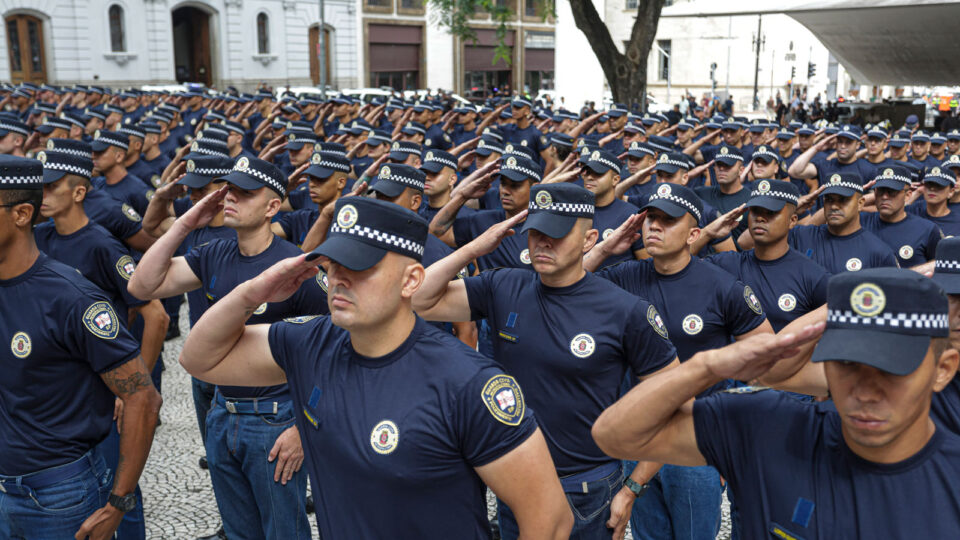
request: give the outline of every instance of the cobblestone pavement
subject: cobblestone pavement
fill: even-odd
[[[220,520],[208,472],[198,467],[198,460],[204,454],[197,425],[188,376],[177,361],[184,341],[182,337],[166,342],[164,349],[165,370],[162,383],[164,402],[161,412],[162,425],[158,428],[151,452],[140,483],[144,498],[147,539],[187,540],[211,534],[220,526]],[[729,536],[729,506],[724,498],[721,532],[717,539],[727,540]],[[185,303],[180,317],[182,335],[186,336],[188,319]],[[488,496],[488,510],[492,516],[495,511],[495,502],[492,496]],[[315,518],[310,515],[313,538],[317,538]],[[628,531],[627,540],[632,538]]]

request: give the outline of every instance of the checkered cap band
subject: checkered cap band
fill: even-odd
[[[115,137],[112,137],[109,132],[101,132],[100,136],[94,140],[107,142],[108,144],[122,148],[126,151],[129,147],[128,143],[121,140]]]
[[[3,186],[9,189],[11,185],[20,186],[27,188],[38,188],[42,187],[43,181],[43,176],[4,176],[0,175],[0,186]]]
[[[627,152],[637,152],[648,155],[653,156],[657,153],[654,150],[648,146],[638,145],[636,146],[631,145]]]
[[[741,155],[733,153],[728,153],[726,154],[716,154],[715,159],[723,158],[727,158],[742,162],[745,158]],[[758,155],[755,152],[754,156]]]
[[[113,113],[124,114],[125,111],[121,108],[109,105],[105,106],[104,105],[104,110],[108,113]]]
[[[842,187],[855,190],[860,193],[864,192],[863,191],[863,186],[859,184],[848,182],[843,181],[836,183],[829,183],[825,184],[827,188],[834,187]]]
[[[65,115],[61,117],[69,123],[75,125],[79,127],[83,128],[87,125],[82,120],[71,115]]]
[[[321,161],[315,163],[311,162],[311,165],[316,166],[323,168],[335,170],[350,173],[350,168],[349,164],[339,162],[327,161],[321,159]]]
[[[679,167],[683,169],[689,169],[689,165],[688,162],[669,159],[663,160],[658,160],[656,164],[658,165],[663,164],[668,164],[673,165]]]
[[[798,205],[799,199],[797,196],[790,193],[777,191],[773,191],[761,192],[757,190],[752,190],[750,194],[751,198],[761,196],[770,197],[786,201]]]
[[[0,120],[0,129],[7,131],[10,131],[21,134],[25,136],[29,136],[29,131],[22,127],[11,124]]]
[[[267,185],[283,197],[286,197],[286,191],[285,187],[272,177],[265,173],[258,170],[251,165],[244,170],[240,170],[235,165],[232,171],[236,171],[255,177]]]
[[[751,160],[759,156],[769,157],[774,159],[778,159],[779,157],[778,155],[766,148],[762,151],[755,151],[752,155]]]
[[[609,160],[604,159],[602,155],[599,155],[595,158],[591,157],[590,161],[593,161],[601,163],[613,170],[618,171],[621,169],[621,166]]]
[[[889,176],[885,176],[882,172],[873,179],[878,180],[885,180],[883,179],[895,180],[907,184],[911,184],[912,180],[910,177],[906,177],[901,175],[895,174]]]
[[[207,168],[198,168],[193,169],[192,173],[200,176],[211,177],[219,177],[224,176],[231,173],[233,169]]]
[[[45,169],[60,171],[90,179],[92,174],[92,169],[89,169],[71,164],[57,162],[50,158],[50,154],[46,154],[48,155],[47,161],[43,165]]]
[[[412,124],[408,124],[402,128],[404,129],[402,130],[407,130],[415,132],[421,134],[425,135],[425,129],[422,128],[418,126],[410,125]]]
[[[372,133],[367,137],[367,141],[377,141],[381,144],[389,144],[393,141],[390,138]]]
[[[521,166],[517,163],[511,166],[507,160],[503,160],[501,166],[501,171],[506,170],[514,170],[522,172],[525,175],[536,180],[536,182],[541,182],[541,175],[536,172],[532,170]]]
[[[497,144],[488,141],[480,140],[478,144],[477,148],[484,148],[492,150],[494,152],[502,154],[504,151],[503,147]]]
[[[875,316],[867,317],[861,316],[850,310],[838,310],[828,309],[828,316],[827,321],[831,326],[835,325],[869,327],[910,329],[926,329],[949,330],[948,313],[901,313],[885,312]]]
[[[119,128],[117,132],[125,134],[129,136],[133,136],[141,138],[144,138],[145,134],[145,130],[139,130],[131,129],[127,126]]]
[[[446,159],[442,156],[434,155],[424,161],[429,162],[435,162],[454,169],[458,169],[458,164],[448,159]]]
[[[535,212],[545,212],[576,215],[585,214],[593,215],[595,211],[595,207],[593,204],[553,202],[547,206],[540,206],[533,201],[528,204],[528,209]]]
[[[947,260],[937,259],[935,263],[935,270],[943,270],[949,273],[960,273],[960,261],[951,260]]]
[[[50,148],[48,141],[48,148],[55,151],[80,157],[91,158],[92,154],[90,151],[86,151],[78,149],[68,148],[62,147],[62,145],[58,145],[54,144],[53,148]]]
[[[400,174],[395,174],[391,169],[391,173],[387,176],[378,175],[376,178],[380,180],[386,180],[405,185],[411,187],[420,191],[424,191],[424,182],[417,179],[408,177]]]
[[[391,148],[389,152],[399,152],[416,155],[421,155],[421,150],[418,146],[406,146],[401,144],[401,145],[395,148]]]
[[[334,223],[331,227],[330,234],[339,234],[369,239],[384,245],[386,249],[396,248],[418,258],[422,258],[424,251],[424,245],[413,240],[390,233],[385,232],[366,226],[355,226],[345,229]]]
[[[700,210],[697,209],[695,205],[686,199],[673,194],[662,195],[655,193],[649,197],[649,201],[660,200],[667,200],[681,206],[687,210],[693,215],[695,216],[698,222],[702,219]]]

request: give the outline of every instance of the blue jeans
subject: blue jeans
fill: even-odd
[[[215,402],[206,418],[206,452],[216,500],[227,536],[232,540],[258,539],[275,540],[311,539],[311,534],[305,506],[307,473],[302,467],[286,485],[274,481],[276,462],[268,462],[269,453],[279,435],[294,424],[293,402],[288,400],[280,404],[277,414],[233,414]]]
[[[191,376],[192,393],[194,405],[202,441],[205,446],[206,442],[206,418],[208,413],[211,408],[215,392],[215,385],[199,380]]]
[[[609,507],[612,500],[622,487],[623,477],[622,468],[618,467],[613,473],[604,478],[594,481],[586,482],[586,491],[582,487],[576,490],[565,487],[564,490],[575,520],[570,536],[570,540],[610,540],[613,530],[605,526],[610,517]],[[498,498],[499,525],[502,540],[516,540],[519,536],[519,529],[515,517],[510,509]]]
[[[634,502],[632,511],[631,524],[634,540],[714,540],[719,531],[721,516],[721,500],[723,489],[718,472],[710,466],[688,467],[664,465],[655,477],[649,482],[650,486],[643,497]]]
[[[146,536],[142,493],[138,485],[134,492],[136,499],[136,507],[125,514],[116,532],[115,540],[144,540]],[[120,439],[114,422],[107,436],[97,447],[111,472],[116,473],[119,457],[119,445]]]
[[[87,466],[75,474],[53,484],[35,489],[29,487],[31,475],[19,477],[0,476],[0,540],[56,540],[71,539],[90,515],[106,504],[112,485],[112,476],[98,450],[93,449],[77,461],[85,461]]]

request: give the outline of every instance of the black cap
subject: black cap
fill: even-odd
[[[411,188],[421,193],[424,191],[425,177],[424,173],[420,170],[411,166],[400,164],[389,164],[381,167],[376,177],[371,180],[370,190],[379,193],[391,198],[399,196],[405,188]]]
[[[345,145],[340,143],[330,142],[317,142],[314,146],[314,152],[327,152],[339,154],[344,157],[346,156],[347,152]]]
[[[593,150],[590,154],[585,166],[595,173],[599,174],[603,174],[611,170],[619,173],[623,166],[621,161],[612,153],[604,150]]]
[[[500,166],[499,175],[517,182],[529,179],[537,183],[541,181],[542,177],[542,171],[538,164],[527,158],[516,155],[503,156],[500,160]]]
[[[894,375],[906,375],[915,371],[925,357],[931,337],[949,337],[948,304],[945,293],[936,282],[910,270],[887,267],[837,274],[829,280],[827,295],[828,314],[826,330],[813,353],[812,362],[839,361],[862,363]]]
[[[844,124],[837,133],[837,137],[842,137],[854,140],[860,140],[862,133],[861,129],[857,126],[854,125]]]
[[[415,155],[420,156],[422,152],[422,148],[418,143],[407,141],[393,141],[389,154],[389,159],[403,162],[411,155]]]
[[[715,161],[730,166],[734,165],[736,163],[743,163],[744,158],[740,149],[733,146],[723,145],[719,147],[714,158]]]
[[[685,159],[684,155],[678,152],[662,153],[658,158],[654,170],[660,172],[665,172],[671,175],[681,169],[688,170],[690,169],[689,162]]]
[[[942,287],[947,294],[952,295],[960,295],[960,237],[948,237],[940,240],[937,246],[936,255],[935,270],[933,276],[933,280]]]
[[[779,162],[780,158],[779,152],[767,145],[760,145],[754,149],[751,160],[752,161],[760,159],[768,163]]]
[[[746,204],[746,208],[759,207],[774,212],[779,212],[788,203],[796,206],[799,202],[799,198],[800,194],[798,188],[788,181],[764,179],[756,182],[750,194],[750,198]]]
[[[524,145],[526,141],[520,144],[516,144],[509,142],[504,145],[504,154],[511,154],[524,157],[531,160],[536,161],[537,159],[537,154],[530,148]]]
[[[193,158],[214,155],[214,156],[229,157],[227,146],[219,141],[207,138],[193,140],[190,145],[190,151],[184,158]]]
[[[43,150],[36,153],[36,159],[43,164],[43,183],[46,184],[56,182],[68,174],[71,174],[82,177],[88,180],[92,177],[93,163],[90,156],[79,156],[74,154],[52,150]]]
[[[91,147],[94,152],[101,152],[112,146],[119,147],[126,151],[129,147],[129,140],[127,135],[121,133],[103,130],[97,130],[94,135],[94,139],[91,144]]]
[[[266,187],[278,194],[282,198],[286,198],[287,179],[279,169],[271,163],[258,158],[249,158],[241,155],[236,161],[228,175],[223,176],[222,180],[246,190],[253,190]]]
[[[92,158],[92,146],[87,142],[64,138],[52,138],[47,140],[46,147],[47,150],[54,150],[82,157]]]
[[[846,197],[850,197],[855,194],[863,194],[863,181],[860,175],[854,172],[844,172],[840,173],[835,173],[831,175],[826,183],[826,187],[822,193],[822,197],[828,194],[837,194]]]
[[[44,134],[48,134],[52,132],[56,129],[63,129],[68,131],[72,128],[72,123],[65,119],[47,116],[40,125],[35,128],[37,132]]]
[[[429,149],[424,152],[422,162],[421,169],[429,173],[436,173],[440,171],[445,167],[452,168],[455,172],[458,168],[457,159],[451,154],[445,151],[433,149]]]
[[[911,184],[912,178],[909,170],[904,167],[897,165],[890,165],[879,170],[878,174],[875,178],[876,182],[873,188],[886,188],[901,191]]]
[[[780,140],[788,140],[793,138],[797,134],[792,131],[787,127],[781,127],[777,133],[776,138]]]
[[[647,156],[656,156],[656,150],[651,146],[649,144],[637,141],[632,141],[627,151],[628,156],[641,159]]]
[[[0,189],[11,189],[15,190],[28,189],[42,189],[43,183],[43,165],[39,160],[19,157],[10,155],[0,155]]]
[[[389,250],[421,262],[428,233],[428,224],[421,216],[396,204],[365,197],[350,196],[338,199],[335,206],[336,218],[330,229],[326,240],[313,252],[324,256],[353,271],[361,271],[372,267],[380,261]]]
[[[478,142],[475,151],[477,155],[484,156],[488,156],[493,153],[502,154],[504,151],[502,145],[501,140],[491,135],[483,135]]]
[[[568,183],[549,184],[533,186],[530,191],[529,213],[520,233],[533,229],[553,238],[561,238],[567,235],[579,218],[593,219],[595,208],[595,197],[593,193],[577,185]]]
[[[956,178],[952,171],[945,172],[939,167],[933,167],[923,175],[922,183],[932,183],[946,187],[953,187],[956,183]]]
[[[658,185],[655,193],[650,196],[649,201],[640,209],[655,208],[662,210],[672,217],[676,218],[681,216],[685,213],[690,213],[699,223],[703,213],[703,203],[693,190],[684,186],[677,184],[664,183]]]
[[[224,156],[214,156],[200,156],[186,160],[186,174],[177,182],[192,188],[203,188],[216,178],[223,177],[231,173],[234,163],[234,159]]]
[[[351,169],[349,161],[343,156],[337,153],[329,152],[314,152],[311,157],[311,164],[303,173],[316,178],[325,179],[337,172],[341,172],[349,174]]]

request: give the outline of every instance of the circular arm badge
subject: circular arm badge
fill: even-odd
[[[525,410],[525,404],[522,392],[514,377],[502,374],[491,377],[484,386],[481,393],[484,404],[495,419],[504,424],[512,426],[518,426],[523,418]]]

